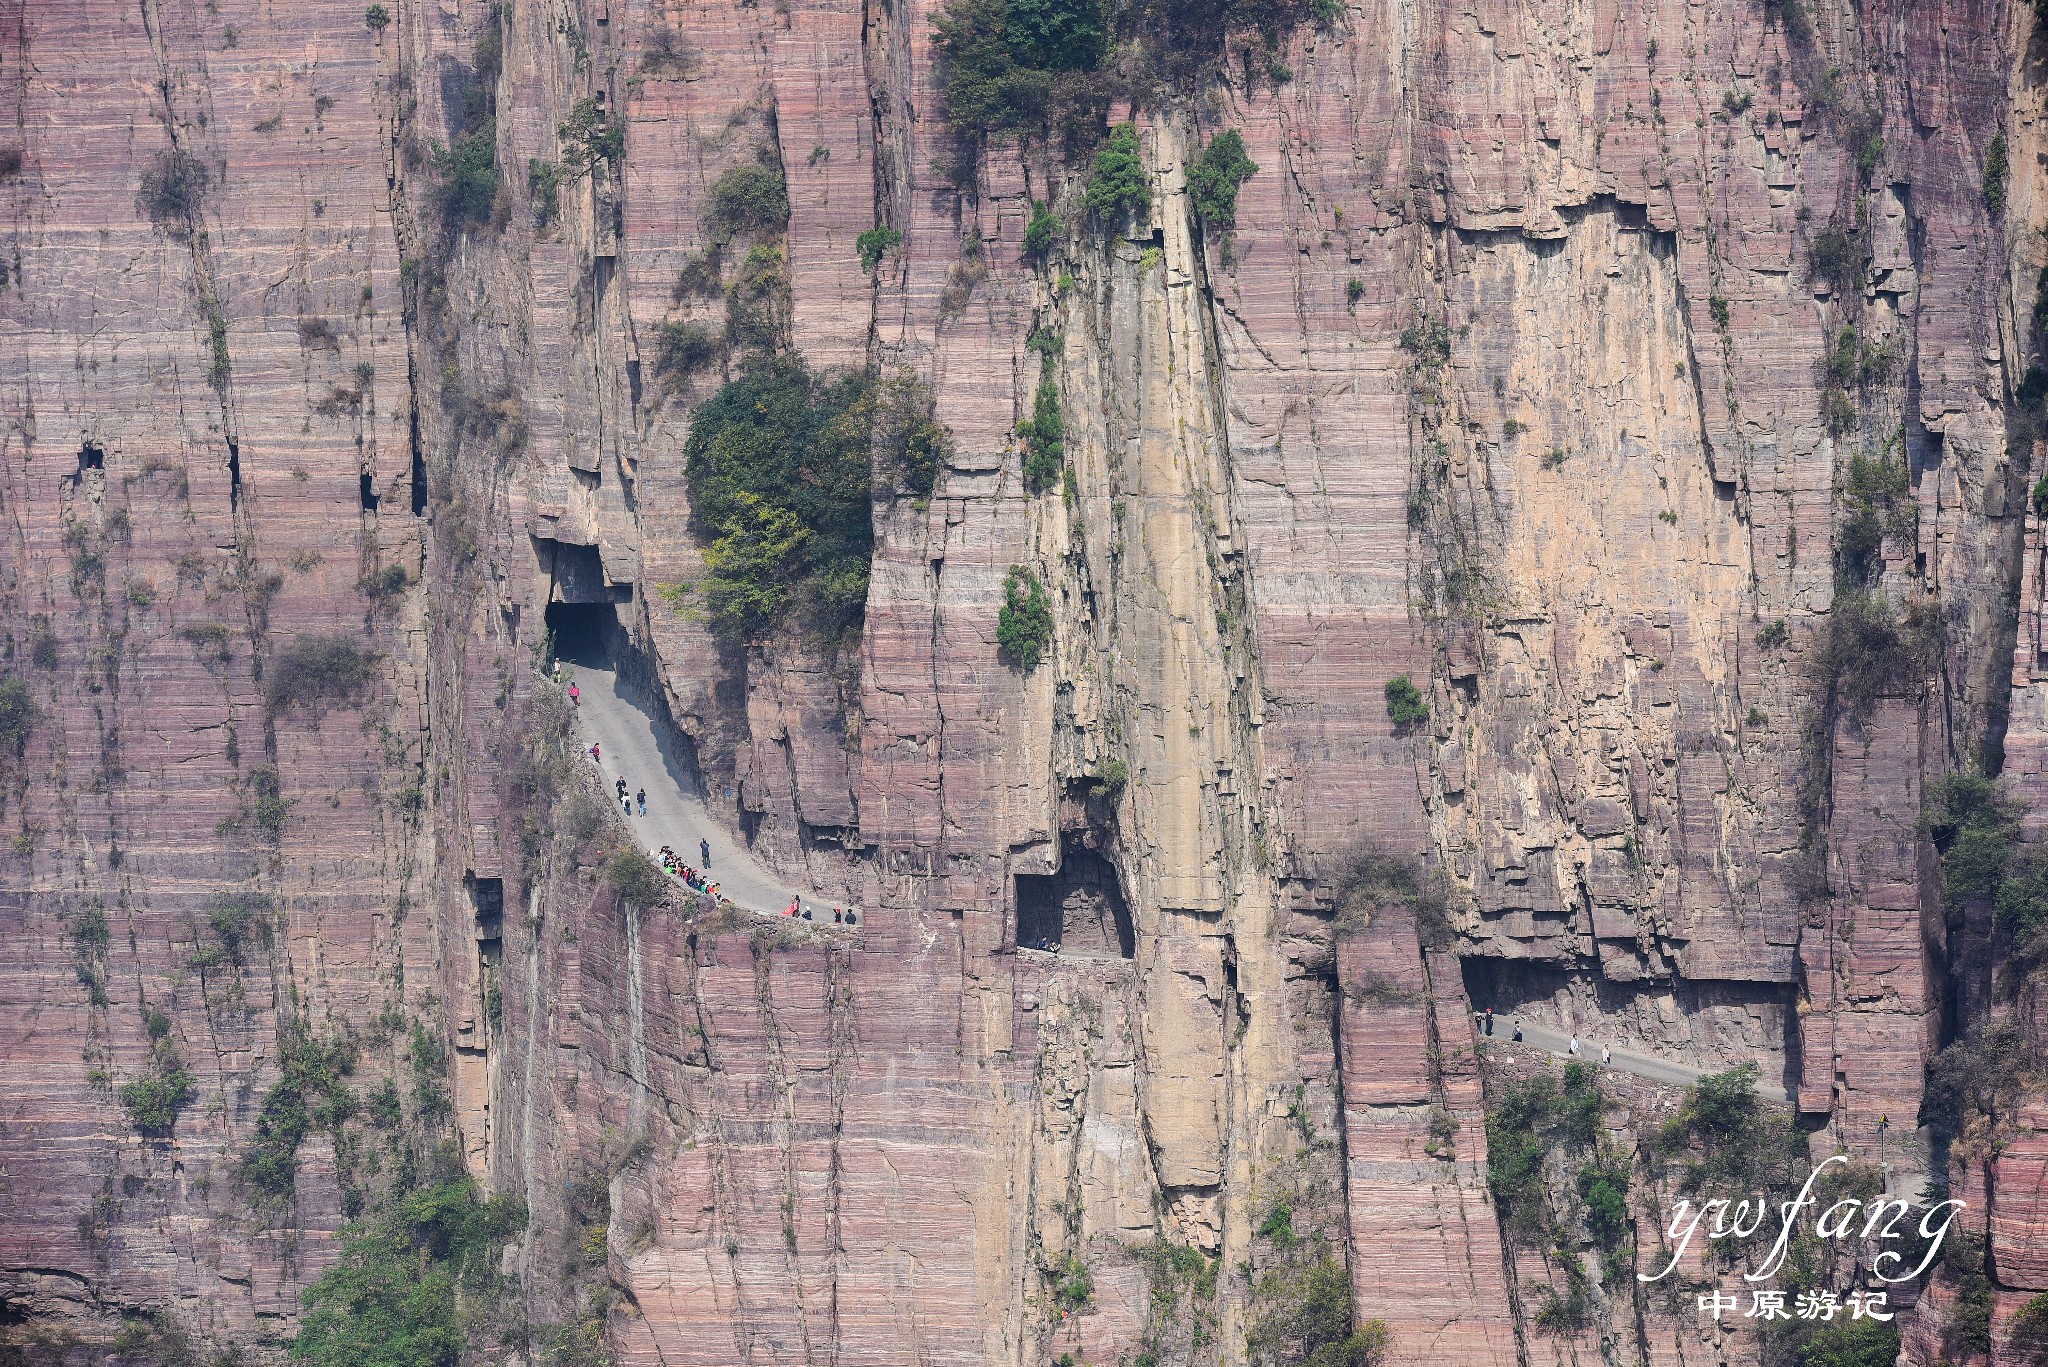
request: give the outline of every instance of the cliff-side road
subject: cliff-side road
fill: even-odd
[[[1606,1043],[1612,1052],[1603,1067],[1674,1085],[1690,1085],[1710,1071],[1630,1049],[1612,1046],[1611,1042],[1580,1037],[1580,1061],[1601,1065],[1601,1046]],[[1568,1055],[1569,1034],[1522,1019],[1523,1043],[1548,1050],[1561,1057]],[[1494,1041],[1511,1041],[1517,1017],[1496,1013]],[[1784,1088],[1760,1075],[1756,1087],[1758,1094],[1775,1101],[1788,1100]]]
[[[576,709],[577,729],[587,755],[589,744],[598,743],[606,793],[614,793],[617,779],[625,778],[630,796],[646,791],[646,815],[635,805],[629,821],[643,850],[654,856],[665,843],[692,867],[701,865],[700,841],[708,842],[712,855],[707,871],[724,896],[745,909],[768,915],[781,915],[799,895],[816,920],[830,925],[832,904],[787,886],[732,837],[709,811],[690,768],[649,710],[638,690],[620,680],[615,672],[565,660],[563,683],[575,682],[581,697]]]

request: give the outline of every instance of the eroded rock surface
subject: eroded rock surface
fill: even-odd
[[[532,1212],[514,1255],[532,1325],[587,1330],[624,1363],[1242,1361],[1283,1203],[1329,1245],[1399,1362],[1752,1359],[1660,1310],[1571,1337],[1536,1332],[1541,1255],[1507,1245],[1489,1188],[1476,1005],[1579,1026],[1706,1068],[1755,1062],[1794,1094],[1818,1153],[1890,1140],[1898,1182],[1914,1190],[1940,1157],[1912,1133],[1925,1062],[1951,1039],[2039,1005],[1995,1002],[1989,906],[1948,915],[1920,805],[1944,773],[1997,763],[2034,839],[2048,764],[2037,442],[2013,400],[2029,364],[2043,202],[2031,8],[1819,4],[1796,32],[1775,7],[1355,3],[1286,37],[1287,80],[1233,78],[1136,110],[1155,209],[1117,231],[1082,213],[1086,163],[1000,137],[962,169],[931,50],[931,3],[389,5],[381,28],[356,5],[88,1],[1,7],[0,169],[5,663],[35,703],[19,754],[0,754],[1,1322],[109,1343],[124,1309],[166,1316],[208,1340],[276,1347],[365,1188],[361,1147],[310,1134],[289,1193],[251,1194],[243,1161],[290,1038],[353,1037],[363,1094],[440,1041],[463,1162]],[[692,411],[739,363],[667,369],[664,327],[722,328],[750,244],[787,279],[787,336],[812,366],[914,376],[952,441],[930,498],[881,491],[864,627],[837,651],[793,631],[743,651],[716,640],[692,596],[706,565],[682,464]],[[599,624],[634,643],[719,811],[786,879],[869,910],[857,932],[804,931],[624,905],[599,873],[606,841],[534,777],[549,745],[546,634]],[[1910,515],[1872,550],[1871,591],[1947,623],[1940,651],[1857,713],[1820,681],[1854,456],[1897,462]],[[1948,1174],[1990,1238],[1999,1324],[2043,1288],[2039,1100],[1997,1153]],[[1400,904],[1339,907],[1341,872],[1368,845],[1448,874],[1447,923]],[[710,187],[748,163],[781,170],[790,218],[749,244],[713,230]],[[1188,164],[1225,127],[1257,162],[1227,234],[1189,209]],[[1046,585],[1056,623],[1045,663],[1023,671],[997,652],[997,614],[1012,565]],[[1049,377],[1065,411],[1067,479],[1031,493],[1016,432]],[[138,1132],[119,1097],[169,1050],[190,1070],[193,1096],[168,1135]],[[451,223],[444,149],[482,131],[500,169],[494,198]],[[1162,1314],[1152,1240],[1212,1256],[1215,1291],[1185,1316]],[[362,686],[280,692],[294,648],[336,637],[359,655]],[[625,147],[581,164],[563,126],[599,96]],[[1049,265],[1023,259],[1024,224],[1041,198],[1065,219]],[[1853,229],[1858,267],[1829,280],[1815,246]],[[1397,728],[1384,689],[1403,674],[1429,715]],[[1822,365],[1848,325],[1862,348],[1848,389]],[[220,908],[259,907],[265,935],[224,941]],[[855,240],[878,223],[902,233],[868,273]],[[1061,1305],[1061,1267],[1092,1268],[1092,1301]],[[1995,207],[1983,171],[1996,136],[2012,169]]]

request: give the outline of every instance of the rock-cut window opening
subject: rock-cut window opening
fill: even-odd
[[[496,877],[477,877],[473,875],[466,879],[475,915],[477,932],[479,940],[495,940],[501,938],[504,897],[503,879]]]
[[[1061,869],[1050,875],[1016,875],[1017,944],[1019,948],[1057,950],[1067,953],[1132,958],[1136,947],[1133,926],[1116,868],[1102,854],[1071,838],[1063,842]]]

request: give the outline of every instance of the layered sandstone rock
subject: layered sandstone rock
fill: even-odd
[[[2009,790],[2031,800],[2044,782],[2034,450],[2007,447],[2006,395],[2024,366],[2040,193],[2025,16],[1982,4],[1824,7],[1805,38],[1749,8],[1359,4],[1288,39],[1285,83],[1238,81],[1138,112],[1156,208],[1127,234],[1082,222],[1079,167],[1001,139],[955,184],[927,4],[396,5],[380,31],[354,5],[0,6],[0,65],[22,167],[4,177],[9,657],[43,716],[5,772],[5,1101],[0,1297],[42,1321],[105,1331],[93,1303],[161,1310],[222,1341],[282,1335],[344,1218],[343,1154],[309,1140],[290,1218],[250,1207],[235,1178],[288,1029],[355,1033],[365,1080],[399,1068],[406,1019],[451,1045],[454,1124],[470,1168],[534,1212],[517,1256],[537,1326],[583,1314],[555,1246],[593,1172],[610,1208],[600,1274],[622,1293],[603,1328],[620,1362],[1110,1360],[1163,1342],[1138,1248],[1157,1238],[1202,1249],[1220,1269],[1204,1361],[1237,1360],[1272,1247],[1256,1232],[1278,1191],[1320,1194],[1360,1312],[1388,1322],[1397,1361],[1509,1362],[1545,1352],[1521,1311],[1542,1270],[1503,1245],[1486,1187],[1483,1100],[1466,995],[1587,1026],[1701,1068],[1755,1060],[1859,1156],[1888,1116],[1901,1182],[1932,1166],[1911,1134],[1923,1063],[1961,1018],[1919,794],[2003,729]],[[837,660],[795,636],[734,656],[674,589],[703,575],[681,462],[692,408],[725,374],[660,375],[660,326],[722,321],[723,303],[677,278],[710,248],[709,185],[752,160],[784,172],[791,339],[813,367],[900,369],[928,386],[954,448],[931,499],[880,498],[865,631]],[[770,931],[620,907],[520,780],[549,604],[616,605],[722,809],[786,875],[871,908],[859,935]],[[1952,623],[1939,681],[1814,729],[1811,662],[1833,598],[1832,527],[1850,454],[1882,451],[1910,468],[1918,536],[1886,545],[1883,593],[1932,602]],[[1332,927],[1330,880],[1366,844],[1447,870],[1457,894],[1457,953],[1426,948],[1405,908]],[[436,218],[436,148],[457,134],[481,66],[504,184],[490,220],[453,233]],[[371,687],[324,712],[266,703],[263,669],[298,637],[335,632],[377,653]],[[1990,1171],[2001,1315],[2034,1289],[2036,1115]],[[1057,332],[1072,488],[1028,494],[1014,432],[1041,379],[1031,329]],[[113,1092],[148,1067],[147,1010],[164,1011],[199,1093],[167,1140],[136,1135]],[[1064,889],[1085,858],[1114,871],[1092,906],[1087,957],[1019,949],[1019,887]],[[1009,566],[1031,566],[1057,605],[1048,662],[1024,673],[997,656],[996,613]],[[1228,237],[1189,209],[1186,165],[1226,126],[1258,162]],[[1831,427],[1818,359],[1849,321],[1900,359]],[[191,968],[221,897],[274,903],[276,936],[236,971]],[[624,159],[576,173],[558,128],[597,96],[626,126]],[[1868,288],[1849,299],[1807,268],[1817,233],[1867,224]],[[171,155],[203,168],[204,193],[151,218],[143,181]],[[1031,199],[1059,204],[1069,226],[1048,270],[1021,259]],[[1049,1271],[1071,1256],[1096,1269],[1093,1307],[1062,1317]],[[1981,165],[2003,127],[2014,171],[2003,224],[1987,213]],[[1402,673],[1424,687],[1430,718],[1397,732],[1382,689]],[[1699,1345],[1663,1321],[1637,1335],[1653,1361],[1691,1361]],[[879,222],[903,234],[870,278],[854,239]],[[551,220],[532,201],[536,162],[563,170]],[[111,929],[102,964],[75,934],[96,908]],[[1999,605],[2022,562],[2019,650]],[[1825,757],[1832,780],[1815,812],[1798,790]]]

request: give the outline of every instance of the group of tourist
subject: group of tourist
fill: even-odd
[[[725,902],[718,883],[711,881],[706,871],[712,862],[708,840],[700,840],[700,868],[685,864],[677,853],[666,844],[660,847],[658,859],[665,873],[683,883],[687,889],[708,899],[704,906]],[[646,816],[647,796],[644,787],[633,793],[627,779],[622,775],[615,779],[614,792],[624,814]],[[835,907],[831,908],[833,923],[850,926],[859,925],[858,909]],[[810,921],[814,919],[813,909],[802,906],[801,898],[794,898],[785,913],[788,917]],[[601,745],[593,740],[586,752],[594,763],[602,764]],[[580,691],[571,677],[566,686],[572,702],[580,702]],[[566,677],[558,660],[554,669],[558,682]]]
[[[800,897],[794,897],[783,915],[789,918],[811,921],[815,919],[813,909],[803,905]],[[832,910],[833,924],[858,925],[858,914],[856,909],[834,906]]]
[[[1494,1009],[1490,1006],[1474,1013],[1476,1030],[1481,1036],[1491,1038],[1494,1033]],[[1567,1057],[1574,1059],[1581,1058],[1583,1053],[1582,1043],[1575,1031],[1570,1034],[1565,1052]],[[1523,1025],[1517,1017],[1513,1022],[1512,1042],[1519,1043],[1524,1041]],[[1610,1066],[1612,1061],[1612,1047],[1602,1043],[1600,1057],[1601,1066]]]
[[[659,850],[659,861],[665,872],[681,881],[692,891],[709,894],[716,897],[719,891],[719,885],[695,868],[684,864],[671,847],[665,844]]]
[[[622,776],[616,780],[615,790],[625,815],[630,816],[634,815],[633,804],[634,799],[628,796],[628,781]],[[642,788],[637,792],[638,812],[643,817],[646,813],[646,790]],[[593,745],[593,759],[597,746]]]

